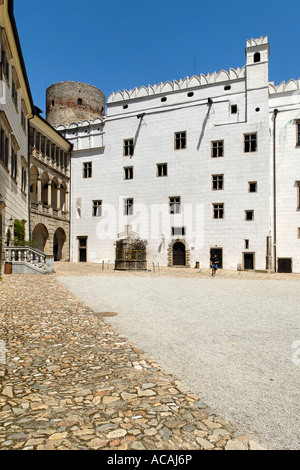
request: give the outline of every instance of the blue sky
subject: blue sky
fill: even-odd
[[[55,82],[69,80],[85,82],[96,86],[102,90],[107,98],[111,92],[182,78],[202,73],[206,74],[223,69],[242,67],[245,63],[245,51],[246,39],[269,35],[270,57],[269,79],[277,84],[284,80],[300,78],[300,64],[298,51],[300,7],[300,0],[247,0],[216,0],[212,1],[192,0],[32,0],[14,0],[16,21],[34,102],[44,111],[46,88]]]

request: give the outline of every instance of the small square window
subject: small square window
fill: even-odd
[[[237,114],[237,109],[238,111],[237,105],[231,105],[231,114]]]
[[[223,190],[224,188],[224,175],[212,175],[212,190]]]
[[[83,163],[83,178],[91,178],[92,176],[92,162],[85,162],[87,163]]]
[[[133,215],[133,199],[129,198],[131,199],[124,199],[124,215]]]
[[[253,193],[257,192],[257,182],[248,182],[248,192]]]
[[[127,180],[133,179],[133,167],[124,167],[124,179]]]
[[[222,140],[220,141],[212,141],[211,144],[211,156],[212,158],[223,157],[224,155],[224,141]]]
[[[224,217],[224,203],[214,203],[213,206],[213,218],[216,219],[223,219]]]
[[[180,197],[169,197],[169,204],[170,214],[178,214],[180,213],[181,201]]]
[[[186,232],[186,231],[185,227],[171,227],[171,232],[172,236],[185,236]]]
[[[182,131],[184,132],[175,132],[174,139],[174,146],[175,150],[184,149],[186,148],[186,131]]]
[[[169,176],[168,175],[167,166],[167,163],[162,163],[164,164],[157,164],[157,172],[156,176],[159,177]]]
[[[245,220],[248,221],[253,221],[254,219],[254,211],[252,210],[246,210],[245,213]]]
[[[257,134],[255,133],[251,133],[253,134],[245,134],[244,137],[244,152],[246,153],[253,152],[257,151]]]
[[[95,200],[97,201],[93,201],[93,217],[98,217],[102,216],[102,201],[100,200]]]
[[[132,139],[127,139],[123,141],[123,156],[133,156],[134,154],[134,139],[130,138]]]

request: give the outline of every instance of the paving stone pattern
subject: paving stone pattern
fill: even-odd
[[[5,275],[0,286],[1,303],[0,314],[0,339],[6,348],[5,361],[0,366],[0,450],[75,450],[195,450],[199,449],[254,450],[263,448],[248,435],[242,435],[235,426],[218,416],[201,401],[201,397],[189,392],[182,383],[170,375],[105,321],[97,316],[56,280],[56,276]]]

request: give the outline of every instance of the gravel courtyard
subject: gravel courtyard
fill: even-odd
[[[248,279],[219,273],[217,278],[210,278],[209,274],[190,277],[168,275],[164,273],[153,275],[142,275],[105,272],[88,272],[84,275],[57,271],[57,279],[95,312],[117,312],[116,316],[104,319],[129,339],[201,397],[206,404],[246,432],[253,434],[262,445],[269,449],[300,449],[300,421],[299,378],[300,366],[295,346],[300,339],[299,303],[300,299],[299,280],[270,277],[258,275]]]

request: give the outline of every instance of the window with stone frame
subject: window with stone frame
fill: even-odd
[[[157,164],[157,171],[156,176],[159,177],[164,177],[168,176],[168,172],[167,163],[163,163],[161,164]]]
[[[16,109],[18,112],[18,90],[20,87],[19,81],[17,75],[15,68],[16,67],[12,67],[12,80],[11,93],[12,99],[14,103]]]
[[[249,134],[244,134],[244,151],[245,153],[256,152],[257,150],[257,133],[251,133]]]
[[[27,133],[27,121],[26,117],[28,113],[27,110],[24,100],[22,100],[21,103],[21,125],[25,134]]]
[[[224,175],[222,174],[218,174],[220,175],[212,175],[212,190],[223,190],[224,188]]]
[[[218,140],[220,141],[212,141],[211,144],[211,157],[214,158],[223,157],[224,155],[224,141],[222,140]]]
[[[187,138],[186,131],[182,131],[180,132],[175,132],[174,137],[174,148],[175,150],[186,149],[187,143]]]
[[[124,215],[128,216],[129,215],[133,215],[134,200],[131,198],[127,198],[129,199],[124,199],[124,204],[123,211]]]
[[[101,217],[102,215],[102,200],[93,200],[93,211],[92,213],[93,217]]]
[[[91,178],[92,176],[92,162],[84,162],[83,165],[83,178]]]
[[[255,181],[250,181],[252,182],[248,182],[248,191],[249,193],[253,193],[257,192],[257,182]]]
[[[7,120],[5,113],[3,112],[4,111],[0,112],[0,161],[5,167],[8,171],[9,161],[10,143],[9,143],[11,131],[11,128]]]
[[[1,33],[1,56],[2,70],[2,74],[5,78],[9,87],[10,84],[10,61],[12,57],[8,41],[5,30],[6,29],[2,28]]]
[[[184,227],[171,227],[171,235],[174,236],[185,236],[186,234],[186,228]]]
[[[132,138],[128,139],[123,140],[123,156],[133,156],[134,154],[134,139]]]
[[[23,156],[21,159],[22,165],[21,182],[21,189],[26,195],[27,183],[27,169],[26,162]]]
[[[224,217],[224,203],[214,203],[213,206],[213,219],[223,219]]]
[[[124,172],[124,178],[125,180],[129,180],[133,179],[133,166],[129,166],[131,167],[125,167],[123,168]]]
[[[169,210],[170,214],[179,214],[181,211],[181,198],[179,197],[169,197]]]
[[[245,220],[248,221],[253,221],[254,219],[254,210],[246,210],[245,213]]]

